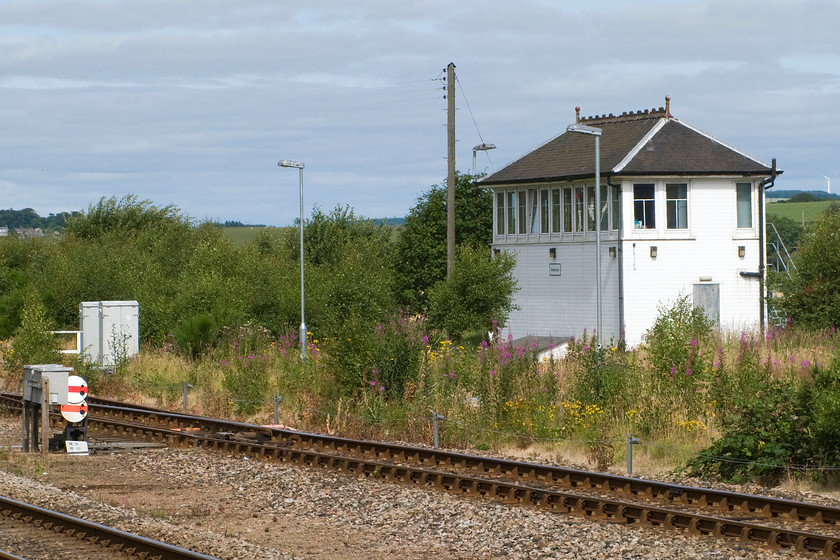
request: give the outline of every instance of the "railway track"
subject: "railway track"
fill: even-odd
[[[366,477],[385,479],[396,483],[428,486],[450,493],[496,500],[506,503],[537,507],[556,512],[626,523],[677,530],[688,534],[721,537],[803,552],[814,552],[840,558],[840,508],[768,497],[677,485],[635,478],[402,445],[349,439],[180,414],[146,407],[136,407],[98,399],[89,399],[91,429],[98,433],[136,437],[177,445],[207,448],[312,467],[342,470]],[[20,403],[20,396],[1,394],[0,402],[11,408]]]
[[[0,551],[0,558],[32,560],[38,559],[55,560],[84,558],[94,560],[98,559],[141,558],[148,560],[214,560],[212,557],[60,513],[0,496],[0,547],[8,549]]]

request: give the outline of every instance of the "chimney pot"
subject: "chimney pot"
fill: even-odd
[[[580,124],[581,120],[580,115],[580,110],[581,110],[579,106],[578,105],[575,109],[576,115],[576,124]]]

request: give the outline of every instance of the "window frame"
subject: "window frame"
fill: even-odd
[[[666,211],[666,229],[671,230],[687,230],[689,226],[688,197],[689,186],[688,183],[665,183]],[[676,196],[672,197],[672,191]],[[682,193],[684,196],[677,196]],[[682,192],[678,191],[682,188]]]
[[[634,230],[656,230],[656,183],[633,183]],[[640,189],[644,188],[645,190],[650,189],[651,194],[650,198],[641,198],[637,193],[637,188]],[[638,220],[640,207],[641,208],[642,221]]]
[[[753,183],[749,182],[736,182],[735,186],[736,196],[736,229],[752,229],[754,221],[753,218],[753,210],[752,201]],[[746,202],[746,208],[748,212],[747,217],[749,221],[748,225],[742,225],[742,216],[741,212],[743,200],[742,195],[745,191],[747,195]]]

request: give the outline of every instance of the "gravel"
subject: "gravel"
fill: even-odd
[[[356,558],[388,557],[417,558],[701,559],[747,559],[812,558],[787,551],[775,551],[735,541],[691,536],[676,532],[624,525],[518,507],[360,478],[342,473],[255,461],[246,457],[194,449],[150,449],[76,457],[57,454],[44,458],[34,454],[26,456],[11,448],[20,441],[20,426],[17,417],[0,417],[0,479],[8,496],[225,559]]]

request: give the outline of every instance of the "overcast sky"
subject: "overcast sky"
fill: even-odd
[[[39,214],[84,209],[101,198],[132,193],[161,207],[172,203],[193,218],[288,226],[299,213],[298,170],[277,167],[281,158],[303,161],[306,216],[315,204],[326,210],[349,204],[357,214],[374,218],[404,216],[424,191],[446,178],[446,103],[441,79],[449,61],[456,64],[457,170],[471,172],[473,147],[483,141],[499,147],[478,157],[478,171],[493,172],[559,134],[572,122],[577,104],[584,116],[659,107],[670,94],[673,115],[768,163],[774,156],[784,173],[776,188],[825,189],[828,175],[840,193],[840,5],[839,1],[649,0],[525,0],[439,1],[353,0],[0,0],[0,208],[34,208]]]

